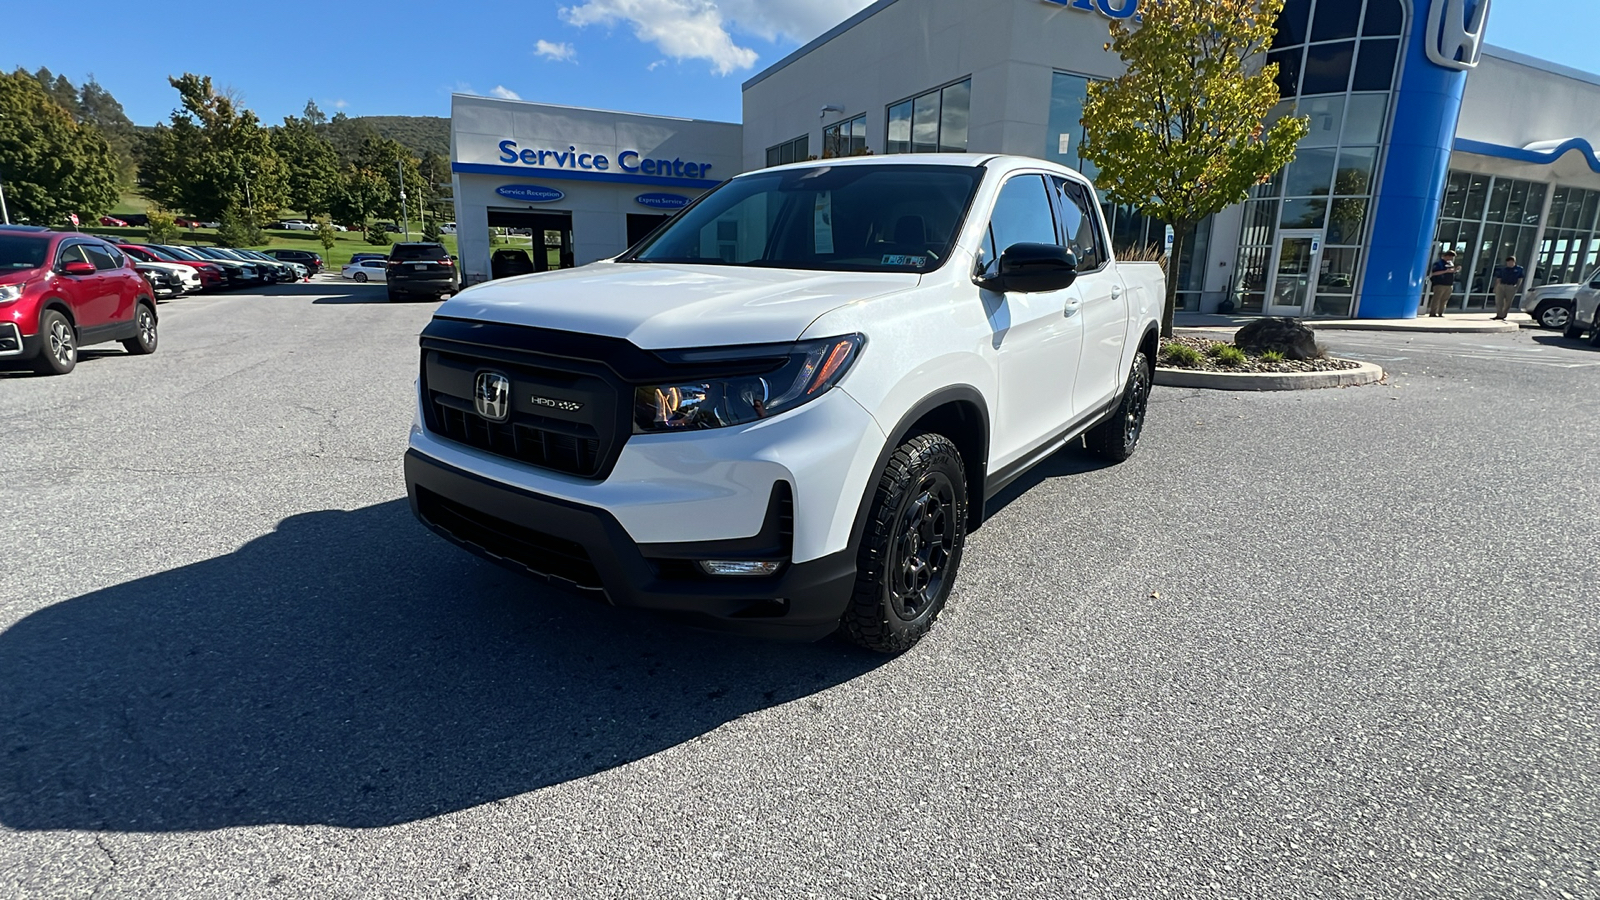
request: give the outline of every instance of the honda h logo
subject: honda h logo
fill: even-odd
[[[1429,12],[1426,48],[1428,58],[1437,65],[1460,71],[1466,71],[1477,66],[1480,59],[1490,0],[1476,0],[1469,9],[1469,0],[1432,0]]]
[[[475,409],[480,416],[491,421],[502,422],[507,419],[510,409],[510,394],[511,386],[508,378],[498,373],[490,372],[482,372],[477,375],[475,389]]]

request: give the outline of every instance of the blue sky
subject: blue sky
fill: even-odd
[[[270,8],[233,3],[209,4],[203,14],[175,17],[122,13],[71,16],[70,35],[63,33],[59,11],[45,3],[14,4],[6,13],[7,34],[40,38],[8,41],[0,53],[4,69],[47,67],[80,83],[90,72],[123,103],[133,121],[147,125],[166,118],[177,100],[165,77],[188,71],[211,75],[218,85],[232,88],[267,122],[275,123],[313,99],[330,115],[341,109],[351,115],[448,115],[451,92],[504,93],[529,100],[734,121],[741,119],[740,83],[868,2],[864,0],[573,0],[519,4],[391,2],[378,6],[331,1],[315,5],[288,4]],[[1592,44],[1600,29],[1600,4],[1592,0],[1492,0],[1489,42],[1587,71],[1600,71]]]

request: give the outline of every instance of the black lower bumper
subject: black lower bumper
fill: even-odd
[[[393,293],[408,294],[420,294],[435,295],[458,292],[458,287],[456,280],[452,277],[435,279],[421,278],[396,278],[390,277],[386,282]]]
[[[475,554],[512,569],[618,606],[654,610],[699,627],[778,639],[817,640],[836,630],[855,582],[855,554],[848,550],[813,561],[788,565],[771,577],[714,577],[685,562],[695,557],[693,544],[641,545],[633,541],[618,521],[606,511],[514,488],[464,471],[412,450],[404,458],[408,494],[413,512],[430,529]],[[705,545],[707,559],[720,559],[733,541]],[[657,545],[663,554],[650,554]]]

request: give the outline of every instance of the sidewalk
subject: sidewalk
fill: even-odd
[[[1347,330],[1477,334],[1518,332],[1528,317],[1522,313],[1512,312],[1510,320],[1494,321],[1492,312],[1474,313],[1451,313],[1442,318],[1419,317],[1414,319],[1305,319],[1303,323],[1315,330]],[[1174,322],[1175,328],[1233,332],[1257,318],[1253,316],[1225,315],[1177,312]]]

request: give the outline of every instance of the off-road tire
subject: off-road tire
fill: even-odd
[[[58,310],[46,310],[40,318],[39,338],[42,344],[38,355],[34,362],[34,368],[38,373],[46,375],[66,375],[74,369],[78,354],[77,339],[75,330],[68,319]]]
[[[1085,435],[1086,446],[1093,453],[1112,462],[1123,462],[1133,455],[1141,438],[1154,374],[1148,356],[1142,351],[1135,356],[1123,394],[1116,411],[1111,417],[1088,431]]]
[[[910,438],[893,453],[876,484],[859,552],[855,588],[841,622],[842,634],[851,642],[877,652],[895,654],[909,649],[927,634],[946,603],[958,571],[966,535],[969,499],[962,456],[953,442],[939,434],[925,433]]]
[[[130,355],[147,355],[155,352],[158,344],[157,318],[151,304],[141,300],[136,307],[135,320],[138,331],[135,337],[122,341],[122,345]]]

